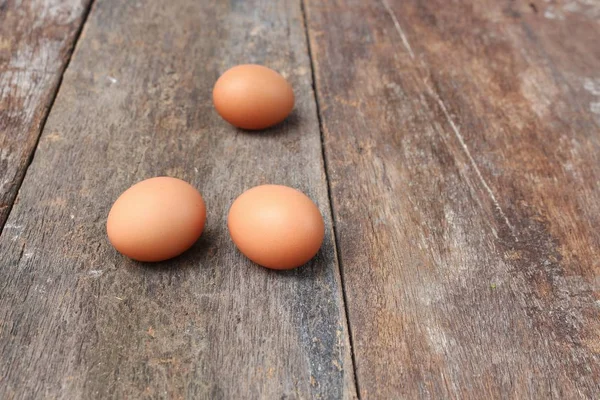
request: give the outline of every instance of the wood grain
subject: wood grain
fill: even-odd
[[[148,0],[144,1],[99,1],[94,5],[47,122],[38,147],[0,241],[0,377],[0,398],[106,399],[147,398],[181,399],[280,398],[355,398],[354,380],[334,245],[316,109],[300,2],[242,1]],[[135,182],[158,175],[176,176],[192,183],[204,196],[209,214],[205,232],[197,245],[178,259],[154,265],[135,263],[117,254],[106,239],[105,222],[110,206],[119,194]],[[226,216],[230,203],[247,188],[264,183],[286,184],[300,189],[315,200],[325,217],[327,234],[322,250],[310,264],[292,272],[274,272],[254,265],[237,252],[226,231]],[[219,74],[237,63],[259,62],[282,72],[291,81],[297,96],[297,107],[287,122],[262,134],[236,130],[220,119],[212,107],[211,89]]]
[[[600,394],[600,190],[600,46],[600,4],[594,2],[452,1],[410,1],[306,0],[306,9],[343,279],[345,283],[359,391],[362,398],[508,398],[597,398]]]
[[[18,190],[41,132],[42,126],[54,97],[62,74],[70,56],[78,32],[82,24],[90,0],[32,0],[28,1],[0,0],[0,231],[1,231]]]

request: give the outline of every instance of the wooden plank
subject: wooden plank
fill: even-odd
[[[600,110],[599,8],[595,2],[566,2],[478,1],[416,1],[306,0],[307,18],[322,124],[342,273],[345,284],[359,392],[362,398],[597,398],[600,392],[600,182]],[[580,12],[563,11],[576,6]]]
[[[42,126],[54,97],[62,74],[70,56],[75,39],[82,24],[90,0],[40,0],[30,1],[0,0],[0,232],[6,220],[38,140]]]
[[[93,8],[46,125],[37,150],[8,221],[9,233],[1,236],[0,301],[0,398],[104,398],[353,398],[355,393],[353,373],[335,253],[317,117],[300,2],[221,2],[189,0],[102,1]],[[117,254],[106,239],[105,222],[110,206],[122,191],[141,179],[160,175],[176,176],[192,183],[204,194],[208,212],[207,227],[199,243],[182,257],[156,265],[134,263]],[[318,204],[325,217],[327,234],[322,250],[312,263],[295,271],[273,272],[252,264],[237,252],[226,231],[226,214],[233,199],[247,188],[267,182],[290,185],[304,191]],[[225,69],[242,62],[259,62],[285,73],[295,89],[298,101],[294,113],[284,124],[263,133],[245,133],[226,124],[214,111],[211,98],[212,84]]]

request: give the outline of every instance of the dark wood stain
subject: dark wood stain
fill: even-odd
[[[155,1],[98,2],[93,8],[44,129],[35,156],[22,185],[0,241],[0,357],[0,398],[100,398],[212,398],[356,398],[339,274],[336,259],[318,123],[302,14],[299,2],[221,2],[185,0]],[[175,259],[155,265],[137,264],[117,254],[106,239],[105,220],[112,203],[124,189],[143,179],[160,175],[176,176],[194,184],[206,198],[209,219],[203,237],[190,251]],[[237,252],[226,231],[226,216],[230,203],[247,188],[264,183],[280,183],[298,188],[315,200],[325,217],[327,233],[323,248],[314,260],[299,270],[279,273],[255,266]],[[212,107],[211,90],[216,78],[230,66],[249,62],[262,63],[285,74],[295,89],[298,103],[290,120],[264,133],[247,133],[235,129],[220,119]]]
[[[527,11],[529,2],[384,1],[305,1],[341,264],[361,398],[596,398],[600,392],[600,263],[600,235],[595,227],[600,223],[600,163],[600,106],[600,49],[594,39],[599,36],[598,7],[584,2],[545,4],[538,14]]]
[[[529,5],[531,9],[534,13],[537,13],[538,12],[537,5],[536,7],[535,3],[529,3]]]

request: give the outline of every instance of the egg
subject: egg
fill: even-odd
[[[233,67],[224,73],[217,81],[213,90],[213,101],[216,109],[223,119],[237,127],[249,130],[259,130],[267,128],[282,122],[290,113],[293,109],[295,100],[293,90],[287,80],[276,71],[260,65],[247,64]]]
[[[177,256],[191,247],[201,235],[204,228],[206,217],[206,211],[205,204],[201,195],[193,186],[182,180],[170,177],[156,177],[139,182],[128,189],[116,200],[109,213],[107,221],[107,231],[108,237],[113,246],[122,254],[135,260],[154,262],[165,260]]]
[[[231,238],[240,251],[251,260],[258,264],[271,269],[290,269],[303,265],[315,256],[321,246],[324,236],[324,223],[323,218],[318,208],[312,200],[300,191],[289,187],[278,185],[261,185],[248,190],[238,197],[231,206],[228,216],[228,226]]]

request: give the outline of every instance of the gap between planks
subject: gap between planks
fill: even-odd
[[[64,74],[69,66],[76,49],[89,16],[95,0],[90,0],[83,10],[80,26],[77,28],[74,39],[67,53],[66,61],[63,66],[58,72],[58,80],[54,89],[50,96],[49,102],[44,114],[41,119],[35,143],[28,157],[27,163],[21,176],[17,183],[17,188],[14,193],[14,196],[8,206],[8,210],[6,214],[6,218],[4,222],[0,221],[0,236],[4,235],[4,229],[8,221],[16,200],[17,200],[21,187],[25,179],[28,170],[31,165],[49,116],[62,85]]]
[[[356,395],[359,400],[361,399],[361,393],[358,379],[356,358],[354,350],[354,338],[352,332],[351,321],[349,317],[349,311],[347,297],[345,277],[343,270],[337,227],[336,214],[334,211],[334,206],[332,196],[331,183],[329,177],[329,168],[327,160],[323,126],[321,113],[320,100],[318,95],[316,78],[313,55],[310,40],[308,22],[308,18],[305,5],[305,0],[300,0],[300,5],[305,33],[305,37],[311,72],[311,80],[317,115],[321,145],[321,155],[327,190],[327,195],[332,221],[332,232],[341,286],[345,317],[348,328],[348,334],[354,381]]]

